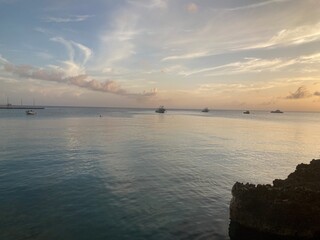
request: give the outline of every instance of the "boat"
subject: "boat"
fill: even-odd
[[[274,110],[276,111],[271,111],[271,113],[283,113],[283,112],[279,110]]]
[[[32,110],[27,110],[26,113],[26,115],[36,115],[36,112]]]
[[[242,113],[244,114],[250,114],[250,111],[247,110]]]
[[[209,112],[209,110],[206,106],[206,108],[202,109],[202,112]]]
[[[154,111],[157,113],[163,113],[167,110],[163,107],[165,106],[161,106]]]

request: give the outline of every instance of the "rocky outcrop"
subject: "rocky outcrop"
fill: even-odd
[[[309,164],[299,164],[294,172],[289,175],[287,179],[283,180],[277,179],[273,181],[273,185],[260,185],[235,183],[232,189],[232,199],[230,205],[230,221],[229,234],[232,239],[251,239],[244,235],[254,232],[261,235],[258,239],[320,239],[320,159],[316,160],[312,160]],[[265,238],[260,237],[264,234]]]

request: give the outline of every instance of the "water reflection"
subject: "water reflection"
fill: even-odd
[[[314,114],[310,121],[300,120],[295,116],[282,116],[275,120],[268,115],[254,114],[248,119],[244,119],[242,112],[217,113],[211,110],[205,117],[201,113],[182,111],[158,115],[151,111],[134,111],[120,112],[99,110],[103,117],[99,117],[96,110],[77,109],[68,111],[64,109],[57,115],[57,109],[47,109],[33,120],[25,118],[25,114],[0,119],[0,239],[7,239],[151,239],[211,239],[220,240],[228,238],[229,212],[229,202],[231,198],[231,188],[235,181],[262,183],[269,183],[276,178],[285,178],[300,161],[308,161],[318,155],[318,149],[314,147],[320,137],[320,131],[316,126]]]

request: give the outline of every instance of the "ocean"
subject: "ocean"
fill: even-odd
[[[36,116],[27,116],[24,110],[0,110],[0,239],[11,240],[33,239],[37,240],[128,239],[132,240],[141,239],[228,239],[229,213],[229,203],[231,199],[231,188],[236,181],[266,184],[278,178],[283,179],[301,162],[308,163],[314,158],[320,158],[319,142],[320,136],[320,113],[309,113],[287,112],[280,114],[272,114],[266,111],[253,111],[249,114],[244,114],[240,111],[212,110],[206,114],[198,110],[169,110],[164,114],[158,114],[152,109],[83,108],[49,107],[43,110],[37,110]]]

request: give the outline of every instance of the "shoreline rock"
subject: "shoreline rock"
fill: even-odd
[[[299,164],[294,172],[289,175],[287,179],[283,180],[277,179],[273,181],[273,185],[257,185],[251,184],[235,183],[232,189],[232,199],[230,203],[230,221],[229,234],[232,239],[245,239],[247,234],[248,236],[254,232],[261,235],[258,239],[320,239],[320,159],[316,160],[314,159],[308,164]]]

